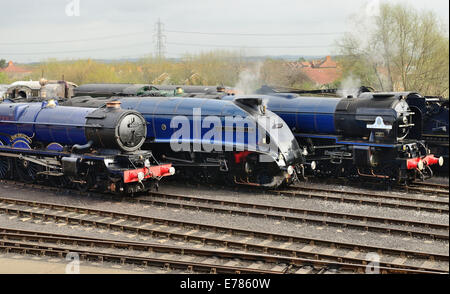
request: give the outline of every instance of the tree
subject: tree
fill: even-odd
[[[261,79],[264,84],[268,85],[284,87],[299,88],[310,88],[315,86],[313,82],[307,77],[307,75],[300,70],[296,69],[292,69],[287,66],[285,61],[281,60],[267,59],[264,63],[261,68]]]
[[[7,65],[7,63],[5,59],[0,59],[0,68],[5,68]]]
[[[345,35],[338,43],[342,57],[340,61],[343,68],[344,75],[352,75],[358,77],[363,84],[374,86],[379,90],[390,91],[416,91],[426,95],[439,95],[448,96],[449,88],[449,42],[448,33],[435,14],[428,11],[418,11],[405,4],[392,4],[384,3],[380,4],[379,15],[371,18],[372,22],[368,24],[362,19],[356,20],[355,27],[363,28],[362,33],[355,32]]]
[[[8,84],[8,77],[2,72],[0,72],[0,84]]]

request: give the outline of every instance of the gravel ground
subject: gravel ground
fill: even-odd
[[[308,215],[307,220],[316,220],[314,221],[307,221],[310,223],[327,222],[329,223],[334,221],[340,223],[369,226],[373,226],[394,229],[405,230],[412,229],[416,232],[421,232],[428,235],[433,234],[444,234],[448,235],[448,230],[423,227],[419,226],[415,228],[399,224],[386,224],[382,222],[370,221],[363,222],[357,219],[345,219],[338,217],[315,215]],[[211,207],[217,209],[233,209],[233,211],[240,211],[242,215],[246,213],[254,213],[276,215],[277,217],[268,217],[271,219],[280,219],[279,217],[286,217],[301,218],[305,216],[300,213],[293,213],[277,211],[271,211],[249,208],[237,208],[232,206],[217,204],[207,204],[206,207]],[[160,200],[164,203],[168,203],[172,204],[172,207],[177,207],[177,205],[192,205],[198,202],[194,202],[182,200],[174,200]],[[298,222],[302,220],[287,219],[287,222]],[[329,224],[330,226],[339,228],[344,226]],[[326,210],[329,212],[335,212],[335,210]],[[348,216],[351,214],[347,213],[343,214]],[[160,198],[156,197],[157,202]],[[285,206],[291,208],[294,206]],[[163,206],[163,204],[159,204],[157,205]],[[212,199],[210,196],[208,199]]]
[[[99,228],[76,225],[68,225],[61,223],[56,224],[51,221],[44,222],[38,219],[31,220],[27,217],[19,218],[15,216],[10,216],[0,215],[0,222],[6,226],[11,228],[31,230],[37,232],[43,231],[60,234],[108,239],[127,241],[161,244],[181,247],[186,248],[204,248],[202,249],[224,250],[224,247],[217,247],[213,245],[204,245],[197,242],[191,242],[187,243],[163,237],[151,237],[137,234],[118,231],[107,230]],[[277,241],[273,241],[265,245],[270,246],[275,246],[286,245],[285,248],[293,250],[302,250],[305,244],[297,243],[284,243]],[[417,259],[409,257],[404,263],[404,265],[415,266],[420,266],[427,260],[421,259]],[[394,262],[400,256],[396,255],[383,254],[381,262]],[[448,262],[439,262],[431,265],[434,269],[448,270]],[[348,250],[342,249],[337,249],[332,253],[344,256],[348,254]],[[316,246],[318,247],[311,248],[310,252],[323,253],[324,247]],[[227,236],[226,240],[242,241],[243,238],[239,236]],[[366,258],[366,252],[360,252],[355,255],[356,258]],[[251,240],[250,243],[258,244],[257,240]],[[206,233],[201,233],[193,234],[202,236]],[[238,249],[233,250],[227,247],[227,250],[238,251]]]
[[[279,196],[265,193],[245,192],[238,192],[230,189],[216,190],[212,193],[210,187],[204,187],[176,186],[166,184],[159,191],[172,194],[189,195],[220,200],[238,201],[296,208],[327,211],[341,213],[366,215],[376,217],[386,217],[403,220],[412,220],[442,224],[449,224],[449,214],[422,211],[411,209],[402,209],[386,207],[380,207],[372,205],[364,205],[352,203],[343,203],[331,200],[312,199],[300,197]],[[105,199],[92,198],[85,196],[66,195],[47,191],[38,191],[31,193],[29,188],[22,188],[5,185],[0,188],[0,194],[4,197],[53,202],[69,205],[81,206],[100,205],[95,207],[98,209],[104,209],[116,202],[105,202]],[[131,205],[126,203],[120,203],[118,207],[122,206]],[[136,208],[143,205],[139,204]]]
[[[412,192],[408,192],[399,190],[389,191],[380,186],[376,186],[372,188],[368,187],[364,188],[357,186],[349,186],[337,184],[327,184],[316,180],[313,182],[301,182],[298,184],[290,187],[287,189],[297,189],[301,191],[302,187],[311,188],[330,189],[336,191],[342,191],[347,192],[347,191],[360,193],[366,197],[370,197],[368,194],[376,194],[383,195],[388,194],[393,196],[406,197],[414,199],[436,199],[441,200],[449,197],[437,196],[429,194],[424,194]],[[243,195],[255,195],[259,197],[262,195],[272,193],[256,189],[250,190],[245,187],[232,187],[208,185],[195,185],[176,182],[171,180],[161,184],[161,191],[168,189],[185,189],[194,191],[201,190],[205,190],[210,193],[214,189],[214,196],[229,196],[230,193],[238,196]],[[346,197],[357,197],[361,195],[354,196],[346,194],[343,195]],[[312,191],[312,193],[325,193],[318,191]],[[279,188],[280,191],[287,190],[283,188]],[[371,197],[376,199],[383,199],[381,198],[377,198]],[[447,185],[448,183],[448,177],[447,179]]]
[[[372,232],[367,232],[357,229],[346,229],[333,226],[324,226],[241,216],[163,207],[113,201],[84,196],[64,195],[60,193],[19,188],[15,186],[1,185],[0,190],[0,196],[13,198],[52,202],[68,205],[81,206],[97,209],[111,210],[160,218],[165,218],[189,222],[207,224],[287,235],[316,238],[341,242],[351,242],[378,247],[386,247],[399,249],[418,250],[432,253],[449,254],[449,246],[448,241],[434,241],[427,238],[416,238]],[[442,214],[409,210],[337,202],[303,198],[276,196],[262,192],[245,192],[219,187],[184,185],[180,184],[176,186],[169,182],[161,185],[160,192],[209,197],[213,199],[221,199],[247,202],[258,202],[262,204],[323,210],[353,214],[360,214],[381,217],[388,217],[408,220],[424,221],[445,224],[449,222],[448,214]],[[30,230],[31,229],[57,233],[97,237],[131,241],[159,242],[176,245],[186,244],[167,239],[161,239],[109,231],[93,228],[61,224],[49,225],[2,214],[0,218],[1,226]],[[354,187],[347,190],[359,190]],[[346,188],[337,186],[336,189]]]
[[[440,176],[436,176],[426,181],[432,182],[430,183],[443,184],[449,185],[449,179],[448,174],[444,176],[438,175]]]
[[[427,221],[435,223],[449,224],[449,215],[411,209],[402,209],[386,207],[380,207],[372,205],[365,205],[350,203],[343,203],[330,200],[331,201],[316,199],[312,199],[300,197],[278,196],[270,194],[264,193],[259,194],[238,192],[232,190],[224,191],[215,191],[212,194],[210,189],[202,187],[194,188],[166,185],[160,189],[160,192],[167,193],[185,195],[192,195],[200,197],[208,197],[212,199],[247,202],[250,203],[261,203],[259,204],[318,210],[329,211],[341,213],[356,214],[378,217],[387,217],[405,220],[412,220]]]
[[[230,228],[239,228],[247,230],[314,238],[344,242],[353,242],[375,246],[416,250],[420,249],[431,252],[442,253],[448,253],[448,242],[440,241],[431,241],[427,239],[406,237],[394,235],[381,234],[376,232],[365,232],[358,229],[345,229],[336,227],[297,223],[276,220],[256,218],[237,215],[221,214],[208,212],[139,204],[116,202],[80,196],[68,196],[45,192],[35,192],[31,195],[27,189],[16,189],[8,188],[8,196],[12,198],[31,199],[77,206],[83,206],[95,209],[103,209],[158,218],[164,218],[188,222],[215,225]],[[318,207],[318,200],[308,199],[309,204],[301,203],[298,207],[304,207],[308,205],[315,209],[324,208],[329,210],[355,213],[355,207],[361,213],[372,213],[376,208],[381,214],[374,213],[378,216],[386,215],[386,208],[365,207],[366,211],[361,209],[361,205],[334,203],[328,203],[327,206]],[[414,220],[426,221],[431,220],[438,223],[448,223],[448,215],[441,215],[415,211],[408,216]],[[406,212],[402,210],[396,210],[397,217],[405,217]],[[263,195],[263,197],[280,198],[273,195]],[[395,209],[388,209],[394,211],[391,216],[395,216]],[[211,191],[201,191],[210,195]],[[346,209],[342,209],[341,205],[345,205]],[[192,192],[184,190],[186,194]],[[280,204],[281,200],[276,202]]]

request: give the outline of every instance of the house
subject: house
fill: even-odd
[[[324,60],[317,60],[298,62],[287,62],[286,65],[288,67],[293,71],[300,71],[304,73],[311,81],[315,83],[319,86],[330,84],[334,82],[339,79],[342,75],[341,69],[337,63],[330,56],[326,56]]]
[[[3,68],[0,69],[0,72],[4,72],[10,78],[20,78],[28,75],[32,73],[32,71],[16,66],[12,61],[9,61],[7,67]]]

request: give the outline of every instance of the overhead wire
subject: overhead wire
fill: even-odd
[[[130,36],[140,35],[150,33],[146,31],[141,31],[139,32],[127,33],[119,34],[88,38],[81,39],[59,40],[38,41],[12,42],[0,42],[0,45],[25,45],[44,44],[48,44],[71,43],[82,42],[102,40],[112,39]],[[191,34],[214,35],[220,35],[243,36],[297,36],[320,35],[330,35],[343,34],[346,32],[327,32],[319,33],[321,32],[301,33],[275,33],[267,34],[245,33],[232,33],[220,32],[216,33],[206,32],[186,31],[168,30],[164,30],[164,32],[175,33]]]
[[[166,42],[167,44],[177,46],[205,47],[214,48],[226,48],[257,49],[278,49],[323,48],[328,48],[333,46],[331,45],[293,45],[261,46],[236,45],[232,44],[205,44],[193,43],[171,42]],[[113,39],[146,34],[146,31],[140,31],[140,32],[106,35],[100,37],[79,39],[42,41],[18,42],[0,42],[0,46],[17,45],[37,45],[60,44],[93,41]],[[90,52],[106,50],[112,50],[128,48],[136,46],[146,46],[154,44],[150,42],[140,42],[138,43],[128,44],[121,46],[108,47],[84,49],[67,50],[59,51],[51,51],[37,52],[33,51],[32,53],[20,52],[0,53],[2,55],[13,55],[20,56],[43,55],[76,53]],[[169,33],[190,34],[213,35],[247,36],[296,36],[319,35],[328,35],[341,34],[345,32],[329,32],[319,33],[315,32],[307,33],[289,33],[269,34],[221,32],[206,32],[190,31],[166,30],[164,31]]]
[[[165,32],[173,33],[190,34],[212,35],[221,35],[242,36],[299,36],[320,35],[330,35],[345,34],[345,32],[320,32],[300,33],[272,33],[268,34],[260,33],[262,34],[254,33],[237,33],[217,32],[215,33],[207,32],[187,31],[169,30],[166,29]]]
[[[186,43],[170,42],[165,42],[168,44],[186,46],[208,47],[215,47],[236,48],[270,48],[268,49],[276,48],[280,49],[291,48],[315,48],[330,47],[333,45],[323,45],[315,46],[317,45],[303,46],[256,46],[236,45],[225,45],[205,44]]]
[[[146,32],[136,32],[134,33],[128,33],[112,35],[92,38],[78,39],[65,40],[53,41],[23,42],[0,42],[0,45],[25,45],[44,44],[49,44],[70,43],[82,42],[91,41],[104,40],[135,35],[140,35]]]

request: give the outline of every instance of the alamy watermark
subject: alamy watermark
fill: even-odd
[[[380,272],[379,264],[380,260],[380,255],[374,252],[369,252],[368,254],[367,252],[365,259],[369,261],[369,262],[366,266],[365,272],[367,273],[365,274],[379,274]]]
[[[243,116],[202,116],[202,112],[201,108],[194,108],[192,118],[185,116],[176,116],[171,119],[169,128],[175,129],[170,138],[170,145],[172,150],[176,152],[193,152],[252,151],[268,154],[278,153],[278,147],[280,128],[284,125],[280,120],[273,116],[241,117]],[[162,132],[167,129],[167,125],[163,124],[161,126]],[[268,161],[269,159],[264,156],[260,160]]]
[[[74,252],[70,252],[66,255],[65,259],[69,262],[66,266],[65,271],[66,274],[80,274],[80,263],[79,254]]]
[[[65,9],[65,14],[68,16],[80,16],[80,0],[71,0],[66,4]]]

